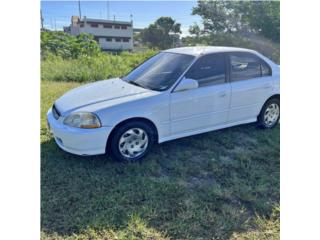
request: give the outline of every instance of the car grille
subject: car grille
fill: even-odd
[[[58,120],[60,116],[60,114],[58,110],[56,109],[55,105],[53,105],[52,110],[53,115],[56,120]]]

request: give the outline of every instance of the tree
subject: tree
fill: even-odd
[[[101,52],[99,44],[94,40],[92,35],[86,34],[83,33],[77,36],[72,36],[66,33],[54,31],[46,32],[42,31],[41,34],[41,56],[44,58],[50,54],[56,55],[66,59],[69,58],[77,58],[81,56],[93,56],[97,55]]]
[[[192,14],[201,16],[203,21],[204,28],[200,31],[203,33],[215,34],[226,33],[252,32],[257,33],[278,43],[280,39],[280,5],[279,1],[218,1],[210,0],[206,1],[198,0],[197,6],[193,8]]]
[[[251,27],[258,32],[260,32],[264,36],[274,41],[279,42],[280,40],[280,2],[276,1],[256,1],[254,2],[249,2],[247,8],[245,17]]]
[[[229,30],[228,21],[227,22],[228,16],[228,12],[227,14],[226,8],[227,2],[223,1],[215,1],[211,0],[207,1],[202,1],[198,0],[198,6],[193,8],[192,13],[192,15],[198,15],[202,17],[203,21],[204,28],[202,31],[206,33],[216,33]]]
[[[196,23],[195,23],[189,27],[189,30],[190,34],[195,35],[197,37],[199,37],[201,33],[201,30],[198,24]]]
[[[156,47],[162,49],[172,46],[173,42],[177,38],[176,34],[181,33],[181,25],[182,24],[178,23],[170,17],[161,17],[154,22],[156,23],[151,24],[141,32],[141,37],[142,41],[153,47]],[[171,34],[175,34],[176,35],[171,35]]]

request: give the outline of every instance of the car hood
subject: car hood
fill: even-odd
[[[78,109],[91,105],[103,102],[121,98],[127,98],[131,96],[135,96],[140,94],[143,95],[144,93],[153,91],[136,86],[135,86],[124,81],[119,78],[114,78],[116,79],[105,80],[87,84],[69,91],[62,96],[55,102],[55,106],[59,112],[63,115],[67,112],[71,112]]]

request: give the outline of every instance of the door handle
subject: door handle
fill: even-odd
[[[264,89],[268,89],[272,87],[271,84],[267,84],[263,85],[263,87]]]
[[[221,97],[225,97],[226,95],[226,91],[224,91],[217,94],[219,95],[217,96]]]

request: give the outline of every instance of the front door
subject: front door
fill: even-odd
[[[199,88],[178,92],[172,91],[170,99],[170,110],[171,130],[171,134],[181,134],[217,126],[223,124],[227,121],[231,94],[231,90],[230,83],[227,82],[226,71],[226,58],[224,54],[210,54],[199,58],[188,71],[184,77],[197,80],[199,84]]]

